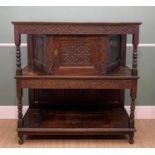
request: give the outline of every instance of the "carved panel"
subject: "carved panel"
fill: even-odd
[[[48,43],[46,47],[48,48],[48,62],[49,68],[53,68],[53,72],[50,73],[54,73],[55,71],[59,74],[58,72],[64,73],[70,68],[74,68],[74,72],[77,68],[75,67],[82,67],[81,70],[78,71],[83,72],[82,70],[83,70],[87,71],[89,66],[89,68],[93,68],[92,72],[93,71],[95,75],[95,73],[97,69],[97,63],[101,57],[102,53],[103,52],[100,43],[104,44],[104,41],[99,37],[90,37],[78,36],[80,37],[74,36],[69,37],[63,36],[60,37],[58,36],[55,37],[49,36],[47,40]],[[51,38],[53,38],[53,42],[51,44]],[[51,66],[54,64],[54,67]]]
[[[91,65],[92,63],[91,54],[91,50],[88,46],[80,45],[72,44],[74,45],[66,45],[62,46],[61,50],[62,54],[61,55],[61,65],[67,66],[68,65],[78,66],[85,65]]]
[[[57,47],[58,49],[59,65],[62,66],[94,66],[94,61],[95,57],[94,57],[97,51],[97,45],[95,44],[97,39],[97,37],[86,37],[80,36],[82,37],[77,37],[71,36],[73,37],[58,37],[55,39],[58,45]]]
[[[34,23],[22,23],[18,25],[17,23],[17,25],[14,23],[19,33],[31,33],[36,34],[40,33],[45,34],[73,34],[71,35],[78,34],[120,34],[135,33],[136,29],[138,28],[140,23],[130,24],[129,25],[125,24],[108,24],[104,23],[94,24],[93,23],[91,24],[73,23],[75,24],[69,23],[65,23],[67,24],[61,23],[40,23],[42,24]]]

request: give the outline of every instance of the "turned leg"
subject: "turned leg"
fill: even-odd
[[[135,106],[136,92],[136,82],[135,85],[130,91],[131,100],[130,113],[130,128],[135,128],[134,116],[135,110]],[[132,144],[134,143],[134,132],[130,132],[129,135],[129,143]]]
[[[134,143],[134,132],[130,132],[132,133],[129,133],[129,143],[132,144]]]
[[[18,83],[18,80],[17,82],[17,92],[18,106],[18,121],[17,128],[22,128],[23,124],[23,119],[22,106],[23,108],[22,101],[23,92],[22,87],[21,89]],[[20,144],[24,143],[23,142],[23,134],[22,133],[18,133],[19,143]]]
[[[137,62],[137,51],[139,40],[139,32],[138,30],[134,32],[132,40],[133,46],[133,53],[132,68],[132,74],[133,76],[137,76],[138,74],[137,65],[138,67]],[[134,129],[135,127],[134,117],[135,107],[135,101],[137,93],[137,80],[134,80],[133,83],[132,87],[130,91],[131,100],[130,111],[130,128]],[[129,143],[132,144],[134,143],[134,130],[133,132],[129,132]]]
[[[16,88],[17,92],[18,112],[18,121],[17,128],[22,128],[23,124],[23,120],[22,105],[23,107],[22,103],[23,89],[22,87],[21,89],[20,80],[16,79]],[[21,38],[21,34],[18,33],[18,31],[15,31],[15,37],[16,53],[16,76],[20,76],[22,75],[21,60],[21,53],[20,48]],[[23,135],[22,133],[18,133],[19,143],[20,144],[24,143],[23,142]]]
[[[18,133],[18,142],[21,146],[24,142],[23,135],[22,133]]]

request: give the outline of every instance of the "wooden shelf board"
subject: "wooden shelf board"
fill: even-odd
[[[130,69],[126,66],[124,67],[122,66],[114,70],[113,72],[105,74],[106,75],[99,75],[93,74],[93,75],[88,73],[88,75],[86,72],[86,75],[84,74],[81,75],[76,72],[70,72],[67,74],[58,74],[50,75],[45,73],[41,71],[36,68],[35,68],[32,70],[28,69],[27,65],[26,67],[23,68],[22,75],[15,76],[16,79],[20,78],[23,79],[38,79],[42,78],[47,79],[137,79],[140,77],[136,76],[132,76],[131,69]]]
[[[96,134],[101,134],[105,132],[126,132],[131,132],[135,131],[135,129],[129,127],[129,117],[125,109],[123,108],[112,108],[114,109],[93,110],[63,110],[41,109],[28,109],[23,119],[23,127],[18,129],[19,132],[29,133],[38,132],[36,133],[50,134],[48,133],[57,134],[81,134],[91,135]]]

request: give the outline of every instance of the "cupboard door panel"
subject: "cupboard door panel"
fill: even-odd
[[[53,73],[56,74],[69,74],[69,72],[76,74],[82,75],[86,73],[90,74],[95,75],[99,73],[105,73],[106,71],[107,59],[106,59],[108,51],[107,50],[107,38],[106,36],[98,37],[90,37],[80,36],[74,37],[76,36],[67,37],[63,36],[59,37],[48,36],[46,45],[48,50],[48,54],[47,61],[51,72],[53,67]],[[103,64],[104,62],[104,67],[102,66]]]

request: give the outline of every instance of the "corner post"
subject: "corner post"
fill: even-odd
[[[19,31],[15,30],[15,34],[13,35],[15,35],[15,39],[16,51],[16,75],[19,76],[17,75],[22,75],[21,62],[21,53],[20,49],[21,39],[21,34],[17,32]]]
[[[138,53],[137,55],[138,50],[139,36],[139,29],[138,27],[133,35],[132,41],[133,47],[133,53],[132,68],[132,74],[133,76],[137,76],[138,74],[137,65],[138,67],[137,63],[137,59]]]
[[[137,94],[137,81],[136,79],[133,83],[133,86],[130,91],[131,100],[130,111],[130,128],[134,128],[133,129],[135,128],[135,123],[134,119],[135,115],[135,102]],[[134,136],[134,132],[135,131],[129,133],[129,143],[132,144],[134,143],[134,138],[133,140]]]
[[[22,128],[23,124],[23,115],[22,111],[23,105],[22,103],[23,89],[21,88],[20,81],[19,79],[16,79],[16,87],[17,97],[18,113],[18,119],[17,128]],[[16,51],[16,76],[18,76],[22,75],[21,60],[21,53],[20,49],[21,39],[21,34],[16,30],[16,26],[15,29],[15,35],[14,33],[15,38],[13,39],[15,39]],[[19,132],[18,131],[18,135],[19,141],[18,139],[19,144],[23,144],[23,134]]]

